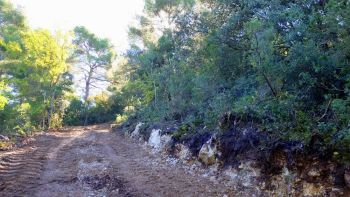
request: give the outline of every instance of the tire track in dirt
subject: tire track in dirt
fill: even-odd
[[[104,141],[99,141],[96,137],[97,131],[84,129],[80,131],[71,133],[71,138],[62,143],[60,147],[55,148],[50,154],[50,158],[47,163],[41,177],[40,185],[36,190],[35,196],[40,197],[44,197],[48,196],[53,197],[69,196],[130,196],[135,196],[130,194],[131,187],[128,187],[124,181],[114,173],[114,167],[102,149]]]
[[[2,154],[0,154],[0,196],[6,197],[7,196],[30,196],[38,185],[38,183],[46,161],[47,159],[47,154],[50,147],[58,143],[59,139],[54,136],[46,137],[48,136],[39,136],[35,142],[28,146],[20,149]]]
[[[166,164],[166,162],[156,162],[156,156],[144,150],[140,145],[117,134],[105,135],[103,132],[96,134],[100,136],[100,140],[104,142],[104,151],[117,167],[120,174],[138,191],[142,191],[141,196],[201,196],[205,197],[216,196],[224,196],[230,193],[230,189],[220,184],[216,184],[208,179],[198,175],[194,175],[180,168]]]
[[[73,128],[63,133],[53,133],[37,136],[35,142],[31,145],[11,152],[1,153],[0,158],[0,197],[21,196],[53,197],[70,196],[78,197],[93,196],[114,196],[182,196],[223,196],[230,190],[221,184],[217,184],[204,177],[186,172],[184,169],[166,164],[166,162],[160,162],[158,157],[145,150],[142,146],[110,131],[105,127]]]

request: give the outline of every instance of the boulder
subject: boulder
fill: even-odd
[[[161,134],[160,136],[161,130],[159,129],[153,129],[149,138],[148,142],[152,147],[156,149],[160,149],[161,145]]]
[[[10,140],[7,136],[1,135],[0,136],[0,141],[9,141]]]
[[[171,147],[171,142],[172,138],[171,135],[160,135],[162,134],[162,130],[158,129],[152,129],[150,136],[148,140],[148,144],[153,148],[158,151],[163,151],[167,152]]]
[[[138,137],[140,133],[139,134],[141,126],[145,123],[139,122],[136,126],[134,131],[132,132],[130,136],[134,138],[134,137]]]
[[[199,152],[198,158],[204,165],[208,166],[212,165],[216,163],[216,156],[217,150],[216,146],[212,144],[212,139],[211,139],[203,145]]]

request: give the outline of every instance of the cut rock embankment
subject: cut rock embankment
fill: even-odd
[[[260,132],[250,128],[245,128],[241,130],[236,129],[233,133],[225,133],[223,136],[203,134],[207,140],[203,142],[201,136],[196,140],[196,136],[187,141],[180,141],[174,138],[174,126],[150,126],[143,123],[138,123],[136,127],[132,127],[123,130],[129,132],[124,133],[127,138],[132,138],[139,142],[143,142],[144,149],[149,149],[151,153],[161,157],[171,165],[175,165],[180,166],[191,174],[198,174],[210,180],[233,190],[237,196],[339,196],[350,196],[349,183],[350,178],[349,171],[344,166],[336,162],[320,160],[319,158],[300,154],[291,153],[288,148],[289,146],[298,148],[299,144],[291,145],[282,143],[277,145],[264,161],[269,163],[264,163],[259,160],[259,153],[254,147],[258,143],[258,138],[254,136],[253,132]],[[291,156],[294,163],[290,164]],[[122,130],[115,129],[119,132]]]

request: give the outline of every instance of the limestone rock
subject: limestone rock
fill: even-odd
[[[136,126],[134,131],[131,133],[131,137],[134,137],[132,138],[137,137],[138,137],[140,133],[139,134],[141,126],[145,123],[139,122]]]
[[[161,136],[160,134],[161,130],[159,129],[153,129],[149,138],[148,142],[153,148],[158,149],[161,147]]]
[[[162,131],[159,129],[152,129],[150,136],[148,140],[148,144],[154,149],[157,151],[164,151],[166,152],[168,148],[169,149],[172,138],[170,135],[161,135]]]
[[[199,152],[198,158],[201,162],[207,166],[208,166],[212,165],[216,163],[216,156],[215,156],[217,151],[216,146],[212,144],[212,139],[211,139],[203,145]]]

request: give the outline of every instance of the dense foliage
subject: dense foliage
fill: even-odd
[[[100,123],[114,120],[117,114],[121,113],[121,107],[116,102],[114,97],[110,97],[103,94],[89,99],[90,86],[96,85],[95,81],[104,79],[105,68],[111,64],[114,56],[111,45],[108,40],[98,38],[83,27],[74,28],[74,37],[72,38],[69,33],[65,34],[61,33],[52,34],[49,30],[41,29],[33,30],[26,25],[25,17],[6,0],[0,0],[0,134],[19,135],[25,135],[34,131],[62,127],[64,123],[70,125],[83,125],[82,117],[86,118],[84,123]],[[80,77],[84,73],[87,85],[83,103],[74,96],[73,87],[73,77]],[[78,73],[72,74],[72,65],[78,68]]]
[[[121,114],[123,110],[120,101],[117,96],[108,96],[105,92],[100,94],[93,97],[90,97],[89,101],[90,105],[87,111],[85,107],[84,102],[76,98],[72,99],[69,106],[65,109],[65,113],[63,121],[64,125],[77,126],[84,125],[85,123],[90,125],[91,124],[97,124],[102,123],[113,122],[119,114]],[[84,118],[89,117],[86,119]]]
[[[112,46],[108,39],[102,39],[91,33],[84,27],[76,27],[74,30],[75,35],[73,41],[74,45],[76,46],[75,51],[75,56],[77,60],[77,65],[80,67],[79,70],[84,76],[84,94],[83,99],[84,103],[85,115],[84,125],[88,125],[89,114],[88,109],[89,111],[90,104],[88,100],[90,95],[90,92],[93,87],[97,87],[99,82],[106,82],[106,69],[110,67],[114,59],[114,53],[112,49]]]
[[[65,92],[69,91],[71,83],[71,76],[67,73],[68,69],[67,59],[70,46],[67,41],[66,36],[60,34],[52,35],[48,30],[31,30],[25,24],[24,17],[6,1],[0,1],[1,16],[1,33],[0,37],[1,51],[1,66],[0,64],[1,90],[0,129],[4,132],[11,132],[16,131],[20,134],[33,131],[37,128],[49,128],[61,126],[62,109],[60,110]]]
[[[115,79],[118,83],[113,87],[114,91],[121,92],[126,107],[133,109],[138,117],[144,121],[160,121],[175,120],[185,123],[198,123],[195,125],[205,125],[215,130],[219,118],[228,111],[243,120],[252,122],[268,133],[272,139],[295,140],[308,144],[316,138],[320,149],[333,150],[336,157],[346,156],[350,147],[350,94],[349,90],[350,80],[350,2],[346,0],[304,0],[300,1],[284,0],[202,0],[198,1],[190,0],[169,1],[165,0],[147,0],[145,15],[140,17],[138,26],[130,28],[131,46],[115,75]],[[159,21],[163,21],[166,25],[160,26]]]
[[[0,131],[24,134],[34,130],[59,127],[63,124],[70,125],[92,124],[106,122],[113,120],[122,121],[129,115],[148,122],[163,121],[174,121],[185,125],[179,130],[178,137],[187,132],[197,132],[196,127],[205,127],[212,131],[223,131],[228,128],[218,124],[220,118],[233,115],[238,120],[253,125],[268,134],[270,140],[298,141],[308,146],[317,146],[318,150],[327,150],[340,159],[347,159],[350,148],[350,2],[346,0],[303,0],[299,1],[285,0],[146,0],[144,15],[139,17],[139,24],[129,29],[130,48],[119,60],[118,68],[112,67],[115,55],[109,40],[99,38],[84,27],[76,27],[72,39],[62,34],[53,34],[46,30],[33,30],[28,27],[22,14],[5,0],[0,0]],[[73,76],[70,65],[74,64],[84,81],[83,96],[74,96],[72,86]],[[91,89],[100,83],[114,81],[108,89],[114,94],[105,93],[95,96],[90,95]],[[106,77],[107,68],[114,72],[112,79]]]

